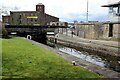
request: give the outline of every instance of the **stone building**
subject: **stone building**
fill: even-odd
[[[108,17],[109,15],[109,21],[103,22],[95,22],[81,23],[83,22],[79,23],[76,23],[75,26],[75,35],[76,35],[83,38],[96,39],[100,39],[104,38],[105,39],[116,38],[120,38],[119,34],[120,36],[120,0],[108,0],[108,4],[106,5],[101,6],[103,7],[107,7],[109,8],[109,12]]]
[[[114,22],[120,22],[120,0],[108,0],[108,4],[106,5],[101,6],[104,7],[108,7],[109,8],[109,12],[107,13],[109,13],[108,18],[109,16],[109,21]]]
[[[66,22],[62,22],[58,21],[60,22],[50,22],[49,26],[50,25],[55,26],[63,26],[67,27],[68,25],[68,23]]]
[[[98,26],[102,25],[101,24],[91,23],[76,23],[75,26],[75,34],[80,37],[85,38],[93,39],[98,37],[98,34],[95,33],[101,33],[99,32],[100,30],[99,28],[98,31],[99,30],[98,32],[94,32],[96,31],[96,28],[98,28]],[[95,27],[96,26],[97,24],[97,27]]]
[[[105,38],[103,39],[116,38],[120,38],[119,34],[120,36],[120,23],[118,22],[96,22],[94,23],[76,23],[75,26],[75,35],[76,35],[83,38],[96,39],[100,39]]]
[[[8,24],[10,24],[10,16],[8,15],[6,16],[2,16],[2,19],[3,23]]]
[[[9,24],[12,25],[46,25],[50,23],[51,22],[55,22],[59,21],[59,18],[55,17],[45,13],[45,6],[41,3],[40,3],[36,5],[36,11],[10,11],[10,16],[2,16],[3,23]]]

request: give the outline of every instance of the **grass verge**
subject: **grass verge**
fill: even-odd
[[[3,49],[2,56],[2,64],[3,68],[2,77],[5,78],[40,78],[44,79],[45,78],[49,79],[56,78],[62,78],[62,80],[69,78],[71,79],[72,78],[100,78],[102,77],[98,75],[83,68],[78,66],[71,66],[73,65],[69,62],[65,60],[58,55],[48,50],[37,45],[33,45],[32,43],[27,41],[27,40],[17,37],[18,38],[13,37],[15,38],[6,39],[2,39],[2,51]]]

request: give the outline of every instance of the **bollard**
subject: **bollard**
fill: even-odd
[[[32,37],[31,35],[27,35],[27,39],[30,39],[31,41]]]
[[[73,66],[77,65],[76,64],[76,62],[74,61],[72,61]]]
[[[55,37],[55,45],[57,43],[57,39]]]

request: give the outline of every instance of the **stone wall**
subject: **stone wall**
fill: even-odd
[[[75,33],[74,31],[75,35],[76,35],[83,38],[95,39],[102,38],[120,38],[119,36],[120,34],[120,23],[101,23],[103,22],[99,23],[101,22],[98,22],[94,23],[79,23],[75,24]]]
[[[59,22],[59,18],[49,15],[45,13],[41,13],[36,11],[12,11],[14,12],[10,12],[10,16],[2,16],[3,23],[9,24],[12,25],[46,25],[51,22]]]
[[[100,25],[101,24],[91,23],[79,23],[81,24],[76,24],[75,27],[75,34],[79,36],[79,37],[92,39],[97,38],[102,35],[101,29],[102,29]]]
[[[45,22],[46,26],[48,24],[50,24],[50,22],[59,22],[59,18],[46,14],[45,15]]]
[[[113,35],[114,33],[113,37],[117,37],[120,38],[120,24],[114,24]]]
[[[111,38],[109,37],[116,38],[120,38],[119,34],[120,36],[120,23],[104,23],[103,26],[103,38]],[[110,31],[109,28],[110,30],[110,25],[111,25],[113,26],[112,33],[114,35],[110,36],[109,35]]]
[[[2,16],[2,23],[10,24],[10,16]]]

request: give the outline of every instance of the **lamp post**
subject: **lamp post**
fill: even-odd
[[[87,11],[86,20],[88,23],[88,16],[89,16],[88,12],[88,8],[89,4],[88,5],[88,0],[87,1]]]

